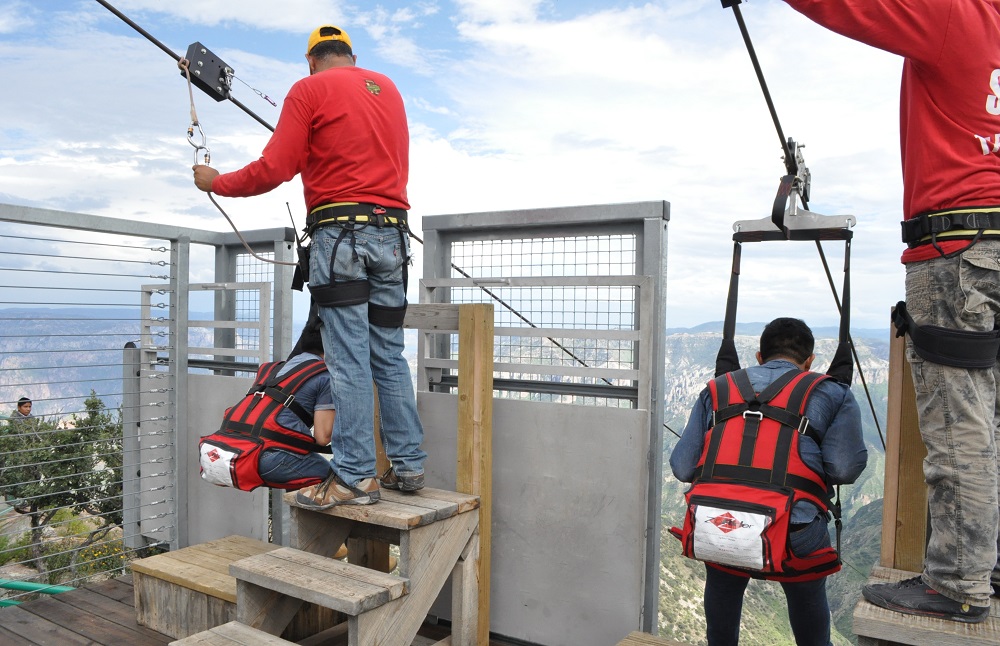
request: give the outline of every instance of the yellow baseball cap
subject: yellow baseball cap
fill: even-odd
[[[340,41],[345,43],[350,47],[352,47],[351,41],[347,33],[336,26],[328,25],[323,25],[314,30],[309,37],[307,51],[308,55],[318,43],[326,41]]]

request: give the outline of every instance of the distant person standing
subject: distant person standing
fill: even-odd
[[[33,428],[33,421],[36,419],[32,413],[32,402],[28,397],[24,396],[18,400],[16,408],[11,414],[9,418],[10,424],[10,432],[15,433],[30,432]],[[29,513],[30,507],[26,502],[20,499],[19,491],[15,487],[10,487],[4,492],[4,496],[8,503],[17,513]]]
[[[325,353],[336,415],[331,448],[333,473],[322,483],[298,491],[298,504],[322,510],[340,504],[368,505],[380,499],[373,428],[374,408],[373,378],[378,387],[381,433],[392,468],[381,477],[382,486],[407,491],[423,488],[425,452],[420,448],[423,438],[408,364],[403,355],[407,267],[410,257],[407,223],[408,200],[409,136],[403,100],[394,83],[385,75],[358,67],[348,34],[334,25],[322,25],[309,36],[306,55],[310,75],[294,84],[286,97],[276,128],[261,157],[238,171],[223,174],[205,165],[194,166],[195,186],[222,196],[241,197],[263,194],[300,174],[303,183],[311,247],[309,277],[311,296],[319,306]]]

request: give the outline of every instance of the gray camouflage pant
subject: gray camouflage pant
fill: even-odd
[[[938,591],[959,602],[979,606],[989,605],[991,579],[1000,585],[1000,567],[996,566],[1000,545],[1000,509],[998,505],[998,456],[1000,412],[1000,371],[996,365],[991,369],[962,369],[925,361],[916,355],[907,336],[907,356],[912,369],[921,435],[928,454],[922,466],[928,487],[931,532],[924,563],[923,581]],[[1000,321],[1000,240],[981,241],[959,257],[916,262],[906,265],[906,304],[915,322],[971,331],[991,331]]]

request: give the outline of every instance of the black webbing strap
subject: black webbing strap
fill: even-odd
[[[739,356],[735,346],[735,333],[736,315],[738,300],[738,290],[741,256],[741,243],[737,240],[734,245],[730,284],[727,299],[726,311],[723,328],[723,339],[716,360],[715,376],[717,377],[740,369]]]
[[[403,326],[407,305],[406,301],[401,307],[394,307],[382,306],[369,302],[368,305],[368,319],[371,324],[380,327],[397,328]]]
[[[896,336],[909,335],[915,352],[923,359],[942,365],[972,369],[990,369],[1000,358],[1000,330],[986,331],[981,332],[953,329],[931,325],[917,325],[908,312],[904,301],[899,301],[892,312],[892,321],[897,330]]]
[[[854,363],[852,353],[850,330],[850,261],[851,239],[847,237],[845,241],[844,264],[844,278],[842,290],[841,315],[837,349],[826,374],[840,383],[850,387],[853,381],[853,373]]]
[[[261,428],[255,429],[253,425],[241,422],[230,422],[226,427],[227,431],[239,433],[245,435],[264,438],[302,451],[329,454],[332,452],[330,446],[321,446],[313,442],[305,440],[300,440],[289,435],[275,432],[265,428]]]
[[[278,388],[273,388],[269,387],[264,389],[262,393],[276,401],[296,415],[305,425],[311,428],[314,422],[313,416],[295,400],[294,395],[289,391],[285,391]]]
[[[306,235],[310,237],[316,228],[332,224],[354,224],[371,225],[381,228],[389,226],[406,229],[407,225],[407,211],[403,209],[378,205],[370,203],[363,203],[349,204],[345,203],[321,205],[311,210],[306,219]]]
[[[288,373],[280,376],[276,374],[265,381],[257,391],[293,412],[307,427],[313,427],[313,416],[294,400],[294,393],[309,379],[327,370],[324,362],[320,360],[309,360],[297,365]],[[280,383],[287,381],[284,386],[279,388]],[[261,415],[260,420],[264,419],[267,415]],[[267,408],[265,412],[269,413],[271,409]],[[281,362],[282,366],[286,362]]]
[[[951,209],[922,213],[901,222],[901,238],[910,248],[935,242],[944,234],[947,239],[970,239],[979,237],[986,231],[1000,233],[1000,206],[984,206],[956,209]]]
[[[309,288],[311,297],[319,307],[341,307],[361,304],[369,301],[370,293],[370,283],[364,279],[335,282],[329,284],[319,285],[310,284]]]
[[[761,412],[765,416],[795,428],[799,425],[799,416],[777,407],[770,406],[766,404],[778,394],[799,372],[792,370],[782,374],[763,391],[759,394],[754,392],[745,369],[732,372],[733,380],[744,402],[726,406],[713,413],[713,426],[740,415],[747,411]],[[724,376],[716,379],[717,392],[726,391],[726,401],[728,401],[728,381]],[[724,401],[720,395],[719,400],[720,404]]]
[[[697,481],[718,480],[733,480],[761,484],[775,484],[771,469],[750,466],[715,464],[712,473],[705,469],[697,471],[693,479]],[[784,485],[805,491],[820,500],[825,501],[829,500],[830,494],[825,488],[810,480],[792,475],[786,475]]]
[[[723,338],[716,358],[715,377],[740,369],[739,355],[735,345],[735,336],[741,255],[741,243],[737,240],[734,245],[731,273],[723,330]],[[839,382],[849,386],[853,381],[853,371],[854,365],[850,339],[850,253],[852,236],[844,235],[845,244],[843,292],[840,315],[839,340],[838,346],[829,368],[827,374]]]
[[[269,362],[262,364],[258,369],[258,373],[255,378],[254,382],[246,393],[247,396],[252,395],[262,390],[267,380],[275,375],[285,363],[285,361],[277,361],[275,362]]]

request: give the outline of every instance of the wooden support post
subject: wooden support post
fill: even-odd
[[[478,613],[478,577],[479,537],[478,533],[474,533],[453,569],[452,578],[453,583],[452,594],[452,632],[448,642],[449,646],[475,646],[478,638],[477,632],[479,628]]]
[[[884,500],[880,564],[885,567],[921,573],[927,538],[927,489],[923,476],[922,464],[926,451],[920,435],[911,370],[905,355],[905,338],[893,336],[890,345],[888,397],[886,425],[886,461],[884,477]]]
[[[475,632],[477,646],[488,646],[490,625],[491,509],[492,474],[492,424],[494,337],[494,312],[492,304],[467,304],[459,307],[459,326],[457,452],[457,492],[480,495],[478,578],[479,591],[478,628]]]

